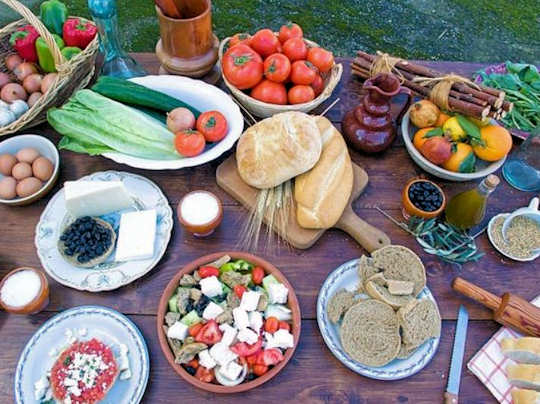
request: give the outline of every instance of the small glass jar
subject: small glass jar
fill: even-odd
[[[198,237],[203,237],[211,235],[220,224],[223,218],[223,210],[222,203],[216,195],[210,192],[201,190],[196,190],[185,195],[178,204],[177,213],[179,221],[187,231]]]
[[[10,272],[4,277],[0,283],[0,305],[8,312],[15,314],[35,314],[45,309],[49,302],[49,287],[47,279],[42,271],[27,267],[21,267]],[[28,290],[28,283],[21,285],[23,279],[19,280],[19,284],[16,284],[13,275],[20,273],[24,271],[30,271],[37,275],[39,279],[40,285],[34,296],[23,303],[15,305],[11,302],[6,302],[6,294],[10,293],[3,288],[14,288],[16,293],[18,289],[24,289]]]

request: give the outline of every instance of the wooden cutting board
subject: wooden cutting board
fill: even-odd
[[[350,200],[338,222],[334,227],[343,230],[351,236],[363,247],[369,252],[390,244],[390,239],[385,233],[367,223],[355,214],[352,208],[352,203],[358,198],[365,188],[368,182],[368,175],[362,168],[353,163],[354,181]],[[256,202],[258,190],[245,183],[239,175],[234,154],[217,167],[216,176],[218,185],[241,203],[248,209],[252,209]],[[312,246],[323,234],[325,230],[319,230],[307,229],[300,227],[296,220],[295,210],[291,210],[287,233],[274,223],[273,230],[295,248],[306,249]],[[265,215],[264,222],[268,224],[268,219]]]

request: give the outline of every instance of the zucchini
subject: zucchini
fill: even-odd
[[[197,109],[175,98],[161,92],[153,90],[133,82],[118,78],[107,76],[101,76],[96,83],[91,89],[100,94],[111,99],[127,104],[151,108],[160,111],[169,112],[174,109],[179,107],[183,107],[189,109],[197,119],[201,112]]]

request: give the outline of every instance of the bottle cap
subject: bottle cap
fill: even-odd
[[[490,188],[495,188],[499,184],[500,180],[496,175],[491,174],[487,176],[485,180],[485,185]]]

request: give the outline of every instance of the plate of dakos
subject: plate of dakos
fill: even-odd
[[[179,376],[198,388],[216,393],[234,393],[248,390],[259,386],[275,376],[283,369],[292,357],[300,337],[301,321],[299,305],[292,286],[278,269],[267,261],[250,254],[239,252],[224,252],[204,256],[186,265],[174,276],[165,289],[160,300],[157,317],[157,330],[161,348],[168,362]]]
[[[353,371],[367,377],[382,380],[396,380],[408,377],[418,372],[428,364],[436,353],[439,344],[441,328],[441,319],[437,304],[426,284],[425,268],[417,255],[406,247],[393,245],[389,245],[373,252],[370,257],[366,256],[346,262],[333,271],[325,281],[319,293],[317,304],[317,319],[320,331],[327,346],[337,359]]]
[[[150,365],[148,351],[144,338],[135,324],[123,315],[109,308],[98,306],[82,306],[69,309],[58,314],[46,321],[29,340],[20,356],[15,375],[15,400],[16,404],[65,402],[82,403],[112,402],[122,404],[138,404],[142,399],[149,375]]]

